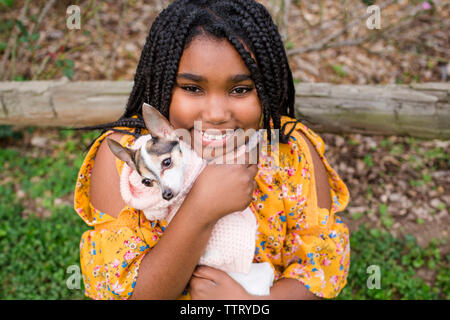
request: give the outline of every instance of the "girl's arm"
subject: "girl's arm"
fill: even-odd
[[[309,291],[306,287],[297,280],[293,279],[284,278],[275,283],[271,289],[269,296],[253,296],[249,299],[260,300],[316,300],[321,299]]]
[[[213,228],[214,223],[199,219],[202,215],[198,215],[199,208],[192,203],[192,198],[188,197],[166,229],[159,241],[145,256],[141,262],[134,290],[130,299],[176,299],[181,293],[186,286],[206,246]]]

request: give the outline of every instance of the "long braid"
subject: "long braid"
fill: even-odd
[[[172,39],[170,51],[172,57],[176,57],[170,61],[166,67],[166,72],[164,78],[165,87],[162,92],[161,101],[161,110],[163,114],[167,117],[169,117],[169,110],[173,87],[175,83],[176,75],[178,68],[180,59],[184,49],[186,36],[189,32],[191,27],[199,17],[199,11],[193,9],[186,17],[184,21],[184,27],[176,31],[178,31]]]
[[[284,90],[282,95],[283,99],[280,109],[280,113],[291,117],[295,117],[295,111],[294,107],[295,97],[295,89],[293,85],[293,79],[291,70],[290,70],[286,53],[280,34],[276,25],[274,24],[269,12],[261,4],[257,3],[252,6],[251,1],[243,0],[234,0],[244,7],[246,11],[251,11],[255,7],[259,9],[256,16],[261,23],[265,26],[265,30],[269,33],[276,51],[275,57],[279,59],[276,64],[280,66],[282,70],[282,74],[279,78],[279,80],[283,81],[283,88]]]
[[[267,126],[269,126],[268,122],[272,116],[276,126],[278,118],[277,116],[280,103],[281,103],[282,80],[280,78],[280,71],[279,64],[272,50],[272,39],[268,38],[263,30],[268,28],[263,24],[260,13],[253,7],[249,8],[248,12],[240,7],[238,3],[233,1],[220,2],[220,6],[228,6],[234,9],[236,13],[237,13],[243,17],[242,27],[246,32],[253,46],[253,51],[264,78],[264,82],[270,97],[271,104],[268,113],[267,109],[263,110],[265,114],[263,119],[267,119]],[[262,27],[257,24],[264,25]]]
[[[145,96],[136,92],[132,93],[130,96],[131,101],[128,102],[126,111],[121,118],[128,118],[135,114],[141,116],[140,110],[143,100],[150,104],[150,93],[148,89],[152,79],[148,77],[151,73],[149,67],[153,59],[155,46],[153,44],[161,34],[159,31],[168,23],[169,19],[167,19],[167,11],[162,11],[157,17],[151,27],[143,49],[136,73],[137,81],[135,80],[134,87],[139,88],[144,91]]]
[[[281,64],[279,60],[272,50],[274,40],[267,36],[267,31],[266,20],[262,19],[260,12],[253,7],[249,8],[243,8],[239,2],[232,1],[228,1],[229,5],[235,9],[237,13],[244,17],[245,21],[242,25],[254,46],[254,52],[259,66],[262,68],[266,83],[276,84],[276,86],[268,86],[272,92],[272,98],[277,100],[272,102],[278,106],[279,104],[280,95],[276,89],[281,89],[280,66]],[[255,22],[250,24],[249,21]]]
[[[232,44],[243,59],[247,67],[254,76],[254,80],[256,89],[257,89],[258,95],[263,107],[263,110],[270,110],[270,100],[267,98],[264,85],[263,84],[262,76],[258,69],[254,60],[251,56],[245,49],[239,40],[233,35],[229,33],[228,37],[228,41]],[[268,136],[270,144],[271,139],[271,135],[269,134]],[[268,119],[265,115],[265,123]],[[265,126],[266,129],[269,128]]]

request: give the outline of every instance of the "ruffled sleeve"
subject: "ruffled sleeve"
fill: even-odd
[[[80,245],[80,263],[85,289],[85,295],[93,299],[104,300],[128,299],[132,294],[135,284],[140,264],[145,255],[154,247],[162,235],[166,226],[163,222],[147,220],[141,211],[128,206],[123,208],[116,219],[93,207],[90,200],[90,181],[96,153],[101,143],[112,131],[108,131],[96,140],[84,160],[79,172],[75,189],[74,208],[87,225],[95,228],[87,231],[82,235]],[[120,143],[125,146],[129,145],[135,137],[125,134]],[[124,163],[116,158],[116,165],[119,175]]]
[[[292,133],[289,143],[294,157],[296,170],[288,178],[290,186],[296,186],[296,188],[288,188],[284,197],[285,207],[288,213],[286,217],[286,236],[282,250],[283,270],[280,278],[289,278],[296,279],[317,296],[325,298],[335,298],[346,284],[350,261],[349,229],[335,213],[344,210],[349,201],[349,193],[347,187],[337,174],[330,166],[324,157],[324,144],[322,139],[311,130],[297,121],[296,128]],[[331,195],[333,202],[331,210],[318,207],[315,186],[314,168],[311,155],[308,146],[302,136],[295,130],[301,130],[315,147],[326,169],[331,189]]]
[[[107,300],[128,299],[131,295],[135,285],[139,267],[141,261],[150,248],[136,233],[132,228],[126,227],[119,227],[115,229],[92,230],[83,234],[80,246],[80,263],[82,267],[83,280],[85,285],[85,294],[93,299],[102,300]]]

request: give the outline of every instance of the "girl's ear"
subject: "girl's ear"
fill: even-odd
[[[106,138],[106,140],[110,149],[115,156],[121,160],[127,163],[128,166],[134,170],[136,170],[136,167],[133,161],[134,157],[136,151],[122,146],[121,144],[114,140],[109,138]]]
[[[150,105],[144,102],[142,108],[142,113],[145,125],[149,132],[152,137],[156,136],[157,137],[169,139],[173,139],[177,137],[174,129],[168,121],[157,109]]]

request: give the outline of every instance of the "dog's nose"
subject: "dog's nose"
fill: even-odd
[[[168,189],[166,189],[163,193],[163,195],[162,195],[165,200],[169,200],[173,198],[173,194],[172,190]]]

